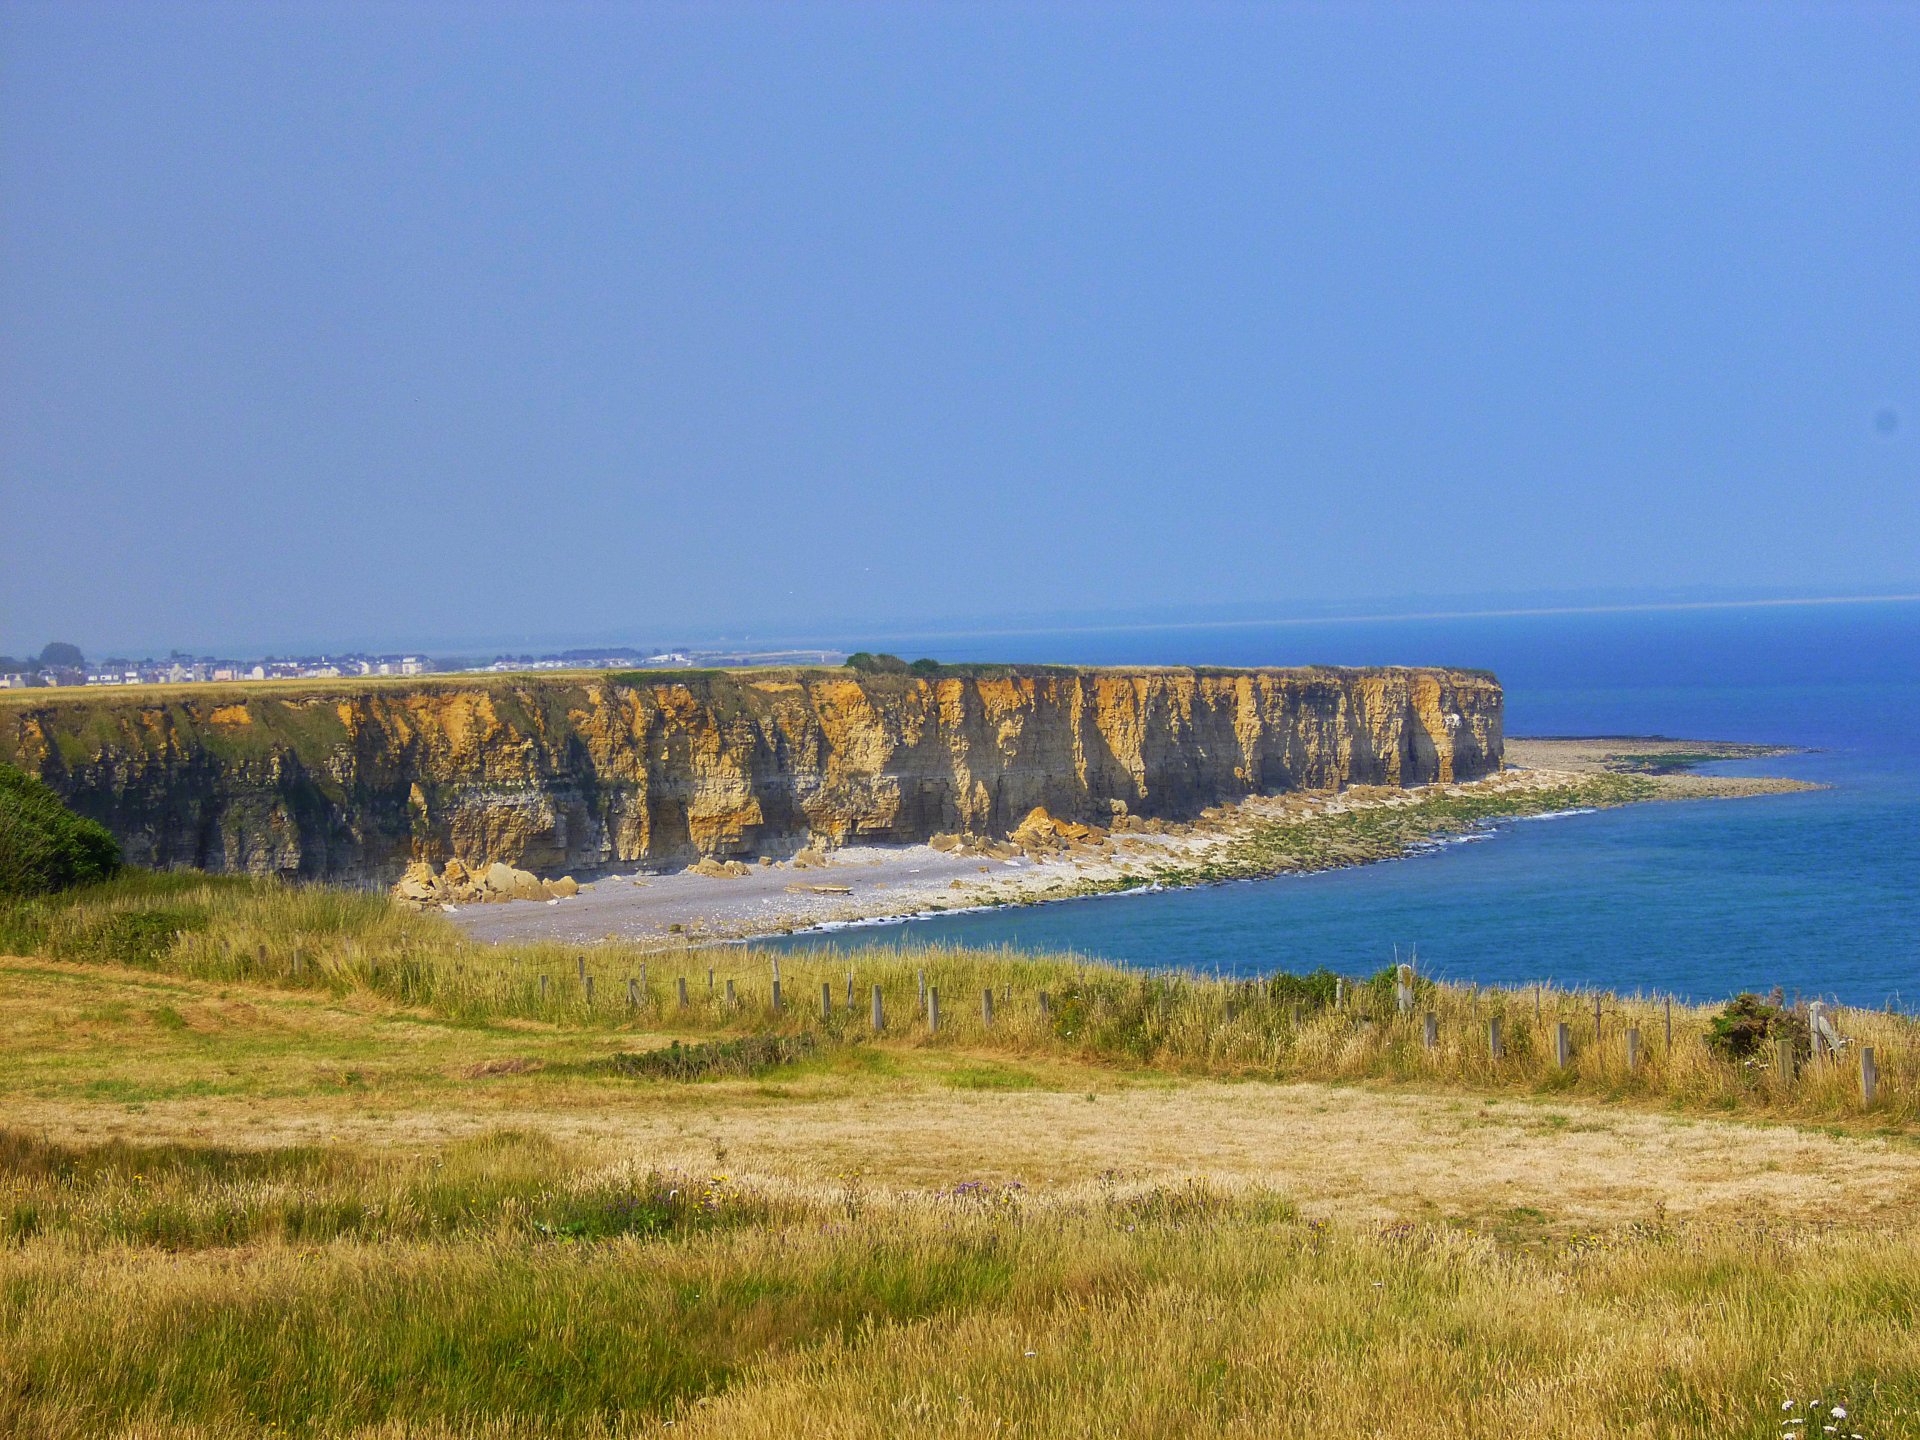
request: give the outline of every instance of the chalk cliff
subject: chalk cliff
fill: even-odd
[[[1077,670],[1038,667],[925,677],[820,670],[639,675],[452,677],[408,683],[317,682],[310,688],[218,687],[23,694],[0,704],[0,758],[42,777],[76,810],[109,826],[133,863],[388,883],[411,862],[507,863],[544,873],[790,853],[807,844],[923,840],[940,831],[1004,836],[1037,805],[1057,816],[1106,822],[1119,813],[1175,819],[1236,796],[1358,783],[1404,785],[1480,777],[1501,766],[1503,693],[1491,675],[1449,670]]]

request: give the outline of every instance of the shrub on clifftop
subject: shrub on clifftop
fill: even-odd
[[[0,764],[0,895],[40,894],[107,879],[120,869],[121,859],[118,843],[102,825],[71,813],[46,784],[8,765]]]
[[[850,654],[844,663],[844,667],[863,674],[905,674],[909,672],[909,665],[899,657],[891,654],[860,651]]]

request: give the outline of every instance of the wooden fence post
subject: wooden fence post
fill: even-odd
[[[1565,1022],[1558,1022],[1554,1028],[1554,1054],[1557,1068],[1564,1069],[1569,1065],[1571,1051],[1570,1028]]]
[[[821,999],[821,1017],[823,1021],[830,1020],[832,1013],[832,985],[830,981],[823,981]]]
[[[715,991],[715,970],[713,966],[708,966],[707,971],[708,987],[710,999],[714,997]]]
[[[1791,1040],[1779,1040],[1776,1046],[1776,1077],[1783,1086],[1791,1085],[1795,1075],[1794,1048]]]
[[[782,983],[778,978],[774,978],[771,982],[770,998],[772,1011],[776,1014],[783,1013],[784,1007],[782,987]]]
[[[580,983],[584,986],[587,979],[585,960],[583,954],[577,957],[577,977]]]
[[[1497,1061],[1502,1058],[1503,1054],[1501,1031],[1501,1018],[1497,1015],[1489,1017],[1488,1028],[1490,1058]]]
[[[846,988],[847,1008],[851,1014],[854,1007],[855,997],[855,970],[850,966],[847,973],[847,984]]]
[[[871,1001],[871,1027],[876,1034],[883,1032],[885,1027],[882,989],[880,985],[876,984],[872,986]]]
[[[540,1000],[543,1005],[547,1002],[549,989],[549,977],[542,973],[539,978]]]
[[[926,991],[926,1010],[929,1034],[937,1034],[939,1027],[940,1015],[938,991],[937,987],[929,987]]]
[[[1050,997],[1047,991],[1038,991],[1038,1007],[1039,1013],[1043,1020],[1050,1016]]]
[[[1665,1041],[1666,1049],[1671,1052],[1673,1043],[1672,999],[1669,994],[1665,999]]]
[[[1397,1008],[1400,1014],[1405,1015],[1411,1013],[1413,1002],[1414,966],[1408,963],[1401,963],[1397,968],[1396,999]]]
[[[1534,1002],[1536,1025],[1540,1024],[1542,1020],[1542,1000],[1541,987],[1537,982],[1534,988]]]
[[[680,1009],[685,1010],[690,1006],[687,980],[685,976],[677,977],[676,983],[678,1004]]]
[[[984,1027],[989,1029],[993,1026],[994,1012],[994,994],[991,986],[983,990],[982,1001],[982,1021]]]
[[[928,990],[924,968],[917,970],[917,977],[919,997],[922,1007],[925,1004]]]
[[[1600,1043],[1602,1036],[1602,997],[1597,991],[1594,998],[1594,1012],[1596,1035],[1596,1046]]]
[[[1641,1031],[1636,1027],[1628,1027],[1625,1032],[1626,1054],[1626,1063],[1629,1072],[1637,1070],[1641,1056]]]
[[[594,977],[590,975],[583,975],[582,979],[585,1002],[588,1008],[592,1008],[594,1001]]]
[[[1336,978],[1335,1009],[1343,1009],[1345,1005],[1345,986],[1343,978]]]
[[[735,981],[730,977],[725,982],[724,992],[725,996],[725,1005],[729,1010],[733,1009],[736,1003]]]
[[[1877,1070],[1874,1047],[1868,1046],[1862,1048],[1860,1054],[1860,1076],[1863,1104],[1869,1106],[1873,1105],[1877,1088]]]
[[[1432,1050],[1437,1048],[1438,1034],[1437,1014],[1432,1011],[1427,1011],[1424,1018],[1424,1040],[1425,1048]]]
[[[627,983],[628,991],[628,1001],[629,1009],[637,1009],[639,1004],[639,982],[630,976]]]

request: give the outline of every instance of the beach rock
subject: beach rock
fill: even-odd
[[[933,849],[940,852],[950,852],[960,848],[964,844],[961,836],[951,832],[940,832],[930,837],[927,843]]]
[[[531,872],[499,862],[494,862],[477,876],[477,888],[484,899],[544,900],[553,897],[546,886]]]
[[[748,865],[736,860],[721,861],[709,858],[700,861],[689,868],[691,873],[711,878],[742,878],[751,873]]]
[[[570,898],[579,894],[581,888],[571,876],[563,876],[556,880],[547,882],[547,888],[550,894],[557,898]]]
[[[1034,807],[1014,830],[1011,837],[1015,843],[1031,849],[1052,850],[1075,849],[1104,841],[1107,832],[1097,826],[1055,818],[1043,807]]]
[[[811,846],[798,851],[793,857],[792,863],[796,868],[803,869],[824,868],[832,864],[829,855],[823,850]]]
[[[1054,819],[1043,806],[1034,806],[1013,830],[1010,837],[1013,842],[1024,847],[1031,847],[1037,844],[1050,843],[1054,837]]]
[[[392,889],[393,898],[406,902],[423,905],[440,903],[442,896],[440,884],[430,864],[423,862],[413,862]]]

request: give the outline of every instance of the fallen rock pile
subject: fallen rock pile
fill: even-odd
[[[438,872],[430,862],[415,861],[391,890],[395,900],[425,908],[449,904],[497,903],[512,900],[548,900],[570,898],[580,893],[582,887],[569,875],[545,882],[533,873],[498,861],[472,871],[456,857],[448,860]]]

